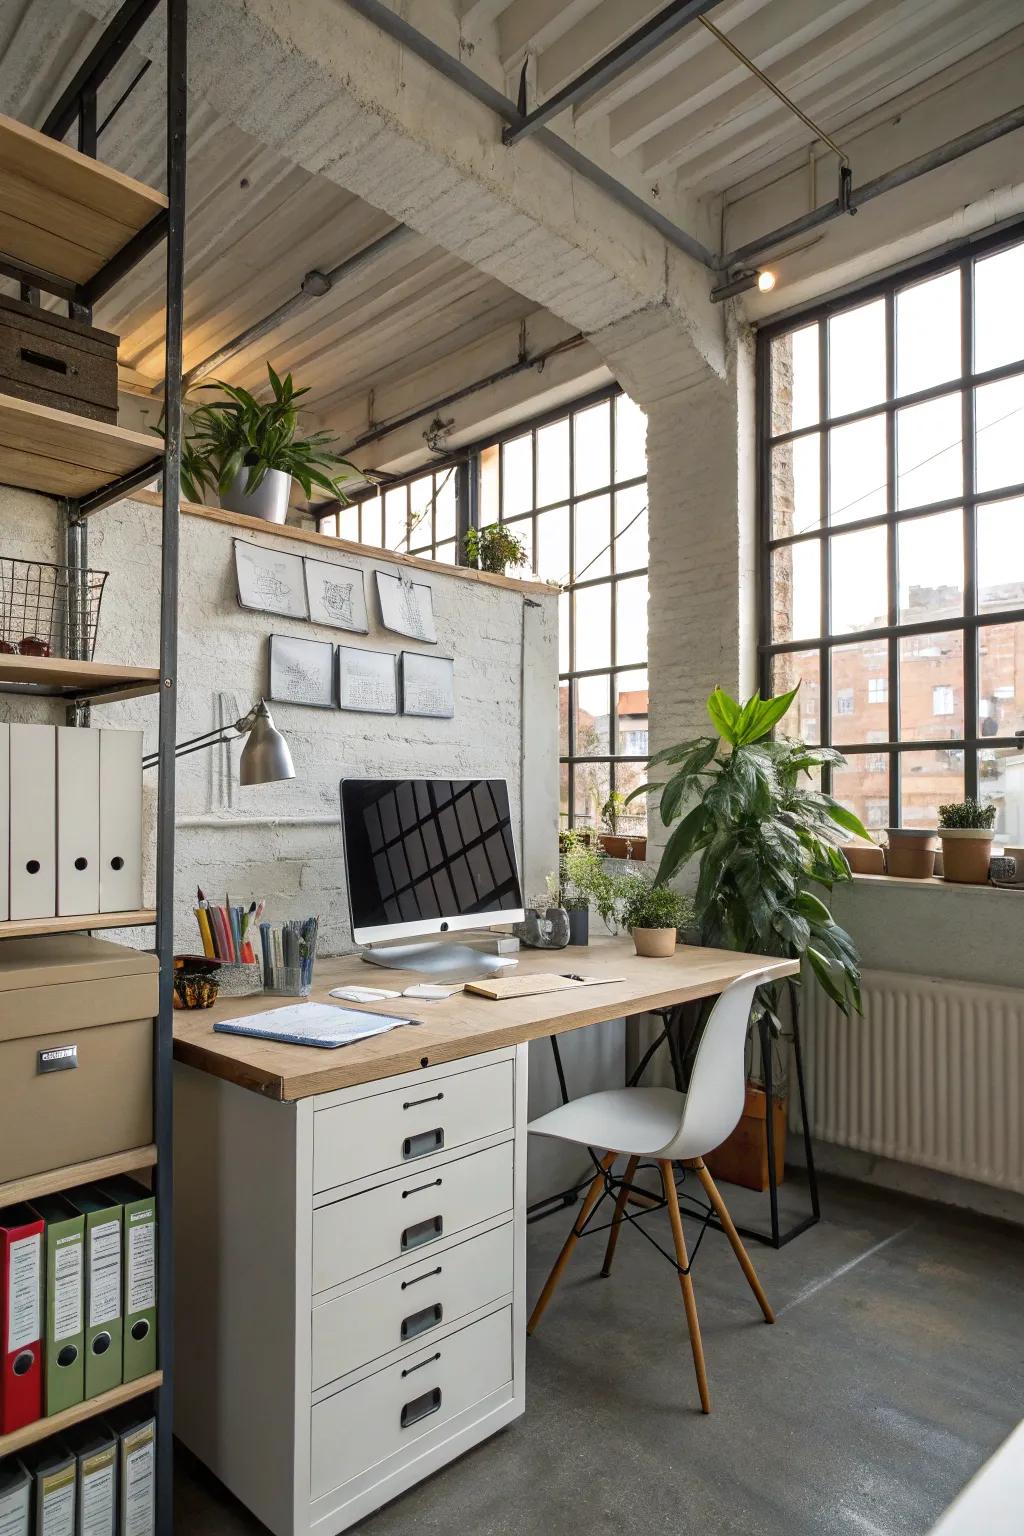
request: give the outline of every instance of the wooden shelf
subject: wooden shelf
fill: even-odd
[[[31,692],[36,695],[94,702],[128,699],[159,692],[160,676],[158,669],[59,658],[0,654],[0,692]]]
[[[131,239],[168,207],[166,196],[9,117],[0,115],[0,250],[13,261],[76,284],[86,283],[126,246]]]
[[[0,1458],[18,1452],[31,1445],[47,1439],[91,1418],[102,1414],[160,1387],[163,1380],[163,1372],[157,1371],[78,1404],[57,1414],[36,1421],[29,1425],[0,1437]]]
[[[98,1180],[155,1166],[157,1162],[157,1148],[153,1143],[145,1146],[111,1154],[46,1171],[42,1173],[0,1183],[0,1208],[30,1200],[43,1195],[57,1193],[84,1183]]]
[[[146,435],[0,393],[0,483],[55,496],[84,497],[160,458],[163,446],[155,435]]]
[[[0,939],[40,936],[90,931],[96,929],[150,926],[157,922],[155,909],[138,909],[122,912],[0,921]]]

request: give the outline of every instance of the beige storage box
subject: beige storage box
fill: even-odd
[[[152,1087],[154,1018],[158,1009],[158,965],[155,955],[81,935],[0,940],[0,1184],[113,1153],[149,1145],[153,1139]]]

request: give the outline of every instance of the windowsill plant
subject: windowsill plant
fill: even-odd
[[[492,574],[506,574],[509,566],[515,570],[528,564],[528,558],[523,540],[502,524],[493,523],[480,528],[470,528],[465,534],[463,540],[464,554],[469,564]]]
[[[619,826],[627,805],[626,798],[618,791],[613,791],[601,807],[602,826],[606,829],[600,833],[599,840],[602,848],[609,857],[634,861],[642,863],[646,860],[647,839],[645,834],[620,833]]]
[[[971,798],[962,801],[940,805],[938,834],[942,842],[943,876],[947,881],[959,883],[984,884],[988,882],[997,806],[983,805]]]

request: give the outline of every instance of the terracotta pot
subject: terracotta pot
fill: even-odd
[[[988,882],[991,851],[994,834],[991,830],[958,828],[954,829],[940,829],[939,835],[942,840],[943,876],[946,881],[961,883],[984,884]]]
[[[763,1088],[747,1083],[743,1113],[736,1127],[724,1142],[704,1159],[714,1178],[761,1192],[769,1188],[766,1127],[767,1099]],[[784,1178],[788,1097],[773,1099],[773,1125],[776,1183],[781,1184]]]
[[[915,879],[929,879],[934,873],[935,855],[938,849],[938,834],[930,829],[887,828],[888,842],[885,858],[886,872],[891,876]]]
[[[842,846],[842,850],[848,861],[852,872],[862,874],[885,874],[885,859],[883,849],[877,845],[860,842]]]
[[[637,862],[644,862],[646,858],[647,836],[630,836],[611,834],[601,834],[599,839],[602,850],[610,857],[621,859],[630,859]]]
[[[675,951],[677,940],[677,930],[673,928],[637,928],[631,930],[636,952],[639,957],[660,958],[671,957]]]

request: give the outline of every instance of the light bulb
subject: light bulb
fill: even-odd
[[[772,291],[776,285],[777,278],[775,273],[770,270],[766,269],[758,272],[757,279],[757,288],[763,293],[767,293]]]

